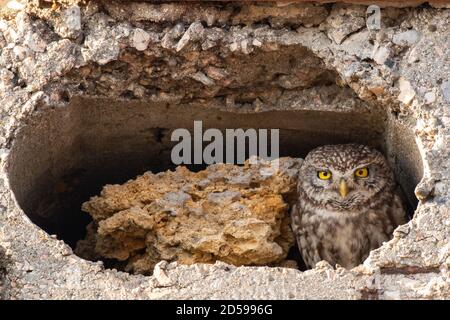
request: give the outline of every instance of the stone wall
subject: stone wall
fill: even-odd
[[[143,298],[152,299],[175,298],[448,298],[449,286],[450,183],[449,178],[450,93],[449,76],[450,10],[430,6],[382,9],[381,30],[367,30],[365,6],[340,4],[230,4],[136,3],[108,1],[74,5],[78,1],[64,1],[56,7],[30,0],[24,9],[4,11],[0,26],[0,69],[1,127],[0,247],[4,247],[7,262],[4,296],[8,298]],[[351,270],[320,263],[315,269],[306,271],[276,267],[237,267],[223,263],[183,265],[163,262],[156,264],[152,276],[134,275],[106,268],[104,263],[87,261],[74,254],[69,244],[80,236],[73,230],[79,222],[82,199],[98,193],[98,188],[107,183],[123,182],[147,170],[161,171],[169,168],[167,153],[171,150],[167,130],[186,126],[199,116],[210,127],[278,125],[282,130],[282,149],[288,156],[301,157],[314,146],[331,142],[361,142],[375,145],[386,154],[404,190],[409,196],[413,220],[395,230],[393,239],[372,253],[363,265]]]

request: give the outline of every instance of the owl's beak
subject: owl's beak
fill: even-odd
[[[339,192],[342,198],[344,198],[348,195],[349,191],[348,185],[344,179],[341,179],[340,181],[339,188]]]

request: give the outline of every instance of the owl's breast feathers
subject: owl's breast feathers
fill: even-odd
[[[335,211],[322,207],[317,207],[315,203],[306,197],[300,197],[298,202],[292,209],[292,226],[302,256],[308,266],[312,268],[318,262],[322,260],[328,261],[332,265],[338,264],[347,268],[355,267],[366,259],[370,251],[381,246],[383,242],[390,240],[394,229],[400,224],[406,223],[406,214],[399,196],[394,192],[386,194],[378,201],[376,206],[364,207],[358,207],[358,210],[349,212]]]

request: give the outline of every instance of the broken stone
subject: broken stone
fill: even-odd
[[[260,41],[257,39],[253,39],[252,44],[253,46],[260,47],[262,45],[261,41]]]
[[[381,96],[386,90],[386,88],[382,82],[376,82],[374,81],[373,85],[369,86],[368,85],[368,90],[377,96]]]
[[[199,22],[193,22],[189,27],[184,34],[177,44],[176,49],[176,51],[181,51],[187,44],[190,40],[196,40],[201,39],[203,35],[204,29],[203,25]]]
[[[414,63],[420,61],[420,58],[418,53],[417,48],[413,48],[410,52],[408,56],[408,63]]]
[[[425,93],[424,98],[426,104],[430,104],[434,102],[435,102],[436,98],[436,94],[432,91]]]
[[[168,264],[167,261],[160,261],[162,262],[157,263],[154,268],[153,275],[158,283],[158,286],[162,287],[166,287],[170,286],[174,284],[174,282],[170,279],[165,270]]]
[[[348,36],[346,40],[343,43],[343,49],[348,53],[356,56],[362,59],[372,58],[373,46],[369,41],[370,37],[369,31],[365,30]]]
[[[65,11],[66,19],[66,23],[68,28],[72,30],[77,30],[81,29],[81,17],[80,8],[75,5],[70,7]]]
[[[206,86],[211,86],[215,84],[215,82],[203,73],[204,72],[199,71],[189,76],[191,77],[191,78],[199,82],[200,82]]]
[[[62,12],[60,19],[57,20],[55,26],[55,30],[61,37],[70,38],[76,38],[80,34],[81,28],[81,16],[80,7],[76,5],[73,5]]]
[[[224,37],[224,33],[222,29],[218,28],[212,28],[210,29],[205,29],[203,34],[205,39],[202,44],[202,50],[207,50],[217,45],[217,42]]]
[[[441,85],[442,96],[443,95],[445,101],[450,102],[450,82],[447,80],[445,80]]]
[[[22,3],[18,1],[12,0],[10,0],[6,5],[8,9],[10,9],[16,11],[23,10],[25,8],[25,4]]]
[[[398,97],[399,101],[407,105],[413,100],[415,96],[415,92],[411,85],[409,81],[408,81],[402,77],[398,80],[399,85],[400,93]]]
[[[0,20],[0,30],[1,32],[5,32],[8,28],[8,24],[5,20],[1,19],[3,20]]]
[[[0,72],[0,90],[2,93],[8,88],[12,87],[14,77],[14,73],[10,71],[5,69],[1,69]]]
[[[23,44],[25,45],[33,51],[42,53],[46,50],[47,44],[39,35],[38,33],[34,33],[30,32],[24,38]]]
[[[131,39],[131,45],[139,51],[142,51],[146,50],[150,41],[150,35],[145,31],[139,28],[138,28],[134,30],[133,35]]]
[[[227,73],[226,69],[216,68],[218,67],[209,66],[206,70],[207,75],[211,78],[215,80],[219,81],[227,77],[228,75],[228,71]]]
[[[416,196],[419,200],[424,201],[432,194],[434,190],[435,182],[431,179],[427,178],[423,178],[420,182],[416,187],[414,191]]]
[[[15,18],[16,26],[18,33],[22,35],[26,33],[27,31],[31,31],[32,27],[31,28],[31,23],[29,15],[24,12],[19,12],[16,16]]]
[[[174,39],[177,39],[183,35],[185,31],[185,27],[182,23],[178,23],[173,27],[165,33],[161,40],[161,45],[162,47],[167,49],[171,49],[176,48],[177,44]]]
[[[25,59],[28,55],[29,54],[29,50],[25,47],[21,46],[15,46],[13,49],[13,54],[15,59],[19,61],[21,61]]]
[[[238,48],[238,44],[235,42],[234,42],[230,44],[229,47],[230,51],[233,52],[237,50]]]
[[[279,264],[285,260],[289,249],[293,244],[293,239],[288,212],[288,205],[283,198],[294,193],[300,160],[281,157],[278,169],[271,175],[266,175],[267,169],[271,168],[270,163],[251,164],[247,161],[244,166],[225,164],[210,165],[206,170],[196,173],[190,171],[183,167],[179,167],[175,170],[156,174],[148,172],[122,185],[106,185],[99,196],[95,197],[84,203],[82,209],[90,214],[95,222],[89,226],[87,238],[78,242],[77,253],[85,257],[100,257],[114,259],[124,262],[128,271],[143,273],[150,273],[159,260],[177,261],[186,265],[198,262],[212,263],[218,260],[237,265],[256,265]]]
[[[385,64],[385,63],[390,56],[391,58],[392,52],[388,47],[383,46],[378,47],[377,45],[374,49],[373,54],[373,59],[377,64],[381,65]]]
[[[244,39],[245,40],[241,41],[241,43],[240,45],[243,53],[246,54],[250,54],[253,50],[253,49],[250,44],[248,40],[246,39]]]
[[[400,33],[394,35],[392,41],[395,44],[403,46],[410,46],[418,42],[420,35],[416,30],[407,30],[407,31]]]
[[[361,6],[348,7],[344,5],[335,5],[331,13],[326,21],[327,21],[331,28],[328,31],[328,35],[332,40],[338,44],[340,44],[351,34],[356,32],[361,29],[365,27],[365,12],[363,7]]]
[[[85,41],[86,48],[82,48],[81,52],[85,61],[94,61],[102,65],[114,60],[118,57],[120,50],[119,44],[116,39],[110,38],[103,38],[99,39],[93,36],[88,36]]]

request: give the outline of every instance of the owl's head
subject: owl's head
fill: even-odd
[[[376,150],[368,146],[353,144],[345,144],[341,145],[328,145],[319,147],[311,151],[305,159],[301,168],[299,187],[305,196],[317,204],[332,208],[336,210],[349,210],[365,205],[370,206],[376,196],[381,193],[392,192],[394,188],[394,181],[392,172],[386,160],[382,154]]]

